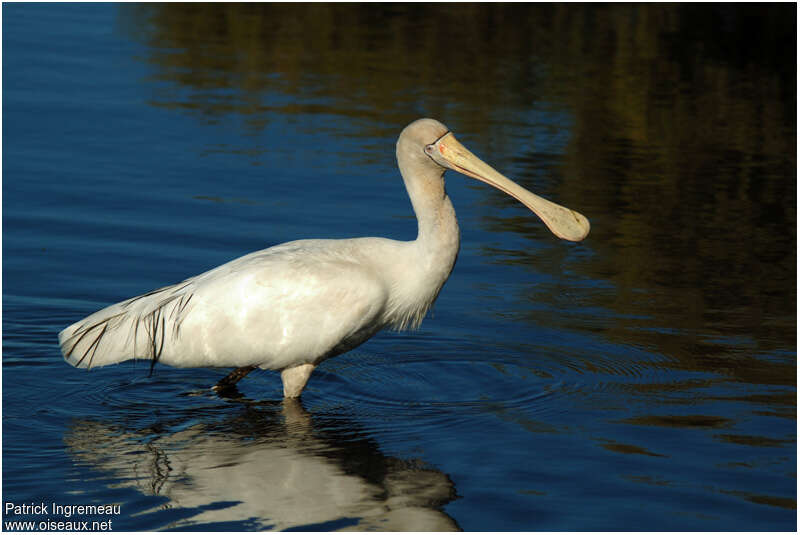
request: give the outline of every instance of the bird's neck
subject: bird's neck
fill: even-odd
[[[389,300],[384,319],[385,323],[398,330],[418,327],[435,300],[453,268],[459,249],[459,231],[453,207],[445,192],[442,177],[433,170],[433,174],[429,176],[407,164],[402,157],[397,159],[418,223],[418,239],[408,242],[391,242],[391,248],[400,248],[401,254],[388,254],[377,260],[383,263],[382,269],[393,274]]]
[[[417,218],[418,228],[416,243],[420,245],[422,251],[434,258],[451,257],[450,264],[451,269],[459,248],[460,233],[454,208],[443,187],[441,193],[434,198],[428,197],[421,200],[412,199],[412,205]]]
[[[413,243],[414,255],[413,266],[408,266],[416,272],[415,279],[420,286],[420,292],[431,294],[426,296],[427,303],[425,310],[432,304],[453,269],[460,246],[460,233],[453,205],[446,193],[441,176],[436,176],[434,180],[406,180],[406,185],[418,223],[418,234]]]
[[[401,161],[400,166],[406,188],[416,216],[418,225],[418,233],[415,242],[421,246],[421,251],[434,257],[444,256],[452,256],[450,268],[455,260],[459,246],[459,230],[454,208],[445,190],[445,186],[442,174],[428,175],[406,169]]]

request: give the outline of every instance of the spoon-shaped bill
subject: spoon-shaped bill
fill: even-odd
[[[440,165],[486,183],[514,197],[535,213],[557,237],[571,241],[581,241],[589,234],[590,224],[587,218],[579,213],[538,196],[505,177],[472,153],[458,141],[452,133],[447,133],[434,143],[425,147],[425,152]]]

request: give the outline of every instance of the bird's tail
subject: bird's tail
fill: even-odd
[[[117,311],[118,305],[113,305],[91,315],[84,319],[69,326],[59,333],[59,342],[63,356],[68,363],[78,368],[89,368],[109,365],[135,358],[135,354],[128,350],[131,327],[131,318],[123,311]]]
[[[62,354],[68,363],[78,368],[89,368],[110,365],[132,359],[149,359],[153,366],[160,358],[168,341],[179,334],[180,325],[193,294],[186,291],[187,283],[170,286],[109,306],[67,327],[59,333],[59,342]]]

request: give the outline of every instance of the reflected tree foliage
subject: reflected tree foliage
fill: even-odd
[[[183,110],[212,121],[233,113],[251,130],[265,125],[273,113],[340,117],[353,136],[393,138],[405,123],[423,114],[440,118],[459,132],[474,132],[478,141],[466,140],[521,183],[589,216],[594,228],[586,244],[557,250],[547,244],[524,252],[495,249],[486,252],[504,263],[551,272],[564,287],[588,278],[605,281],[577,294],[547,285],[520,289],[520,299],[538,303],[523,320],[546,324],[560,321],[638,346],[659,348],[685,369],[719,369],[719,354],[748,348],[742,362],[727,365],[735,377],[745,381],[794,384],[794,357],[763,370],[758,354],[794,346],[796,330],[796,8],[793,4],[763,5],[628,4],[624,5],[520,4],[211,4],[121,5],[120,26],[148,47],[144,60],[152,66],[153,104]],[[483,217],[487,228],[514,232],[538,242],[548,234],[536,220],[510,208]],[[614,312],[601,320],[580,311],[599,307]],[[499,208],[514,202],[487,190],[489,201]],[[575,276],[560,273],[566,263]]]

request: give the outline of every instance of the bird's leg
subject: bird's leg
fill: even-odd
[[[308,380],[310,375],[316,366],[312,364],[302,364],[297,366],[286,368],[280,372],[283,385],[284,393],[284,398],[295,398],[299,397]]]
[[[256,366],[246,366],[244,367],[239,367],[222,379],[212,388],[214,391],[221,392],[235,388],[236,383],[252,371],[258,367]]]

